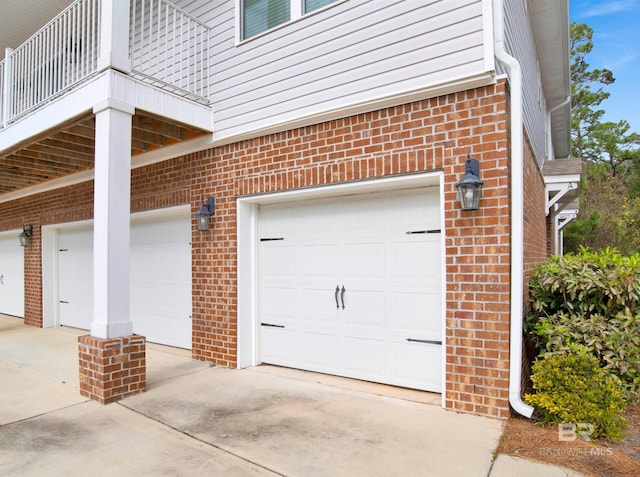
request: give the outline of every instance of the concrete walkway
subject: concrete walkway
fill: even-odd
[[[152,344],[147,345],[147,392],[104,406],[84,399],[78,392],[77,336],[86,332],[67,328],[38,329],[24,326],[21,320],[0,315],[0,476],[158,476],[232,476],[277,475],[308,477],[319,476],[488,476],[569,475],[563,470],[502,456],[492,461],[504,423],[497,420],[445,411],[439,407],[441,396],[266,366],[242,370],[219,369],[190,359],[190,352]]]

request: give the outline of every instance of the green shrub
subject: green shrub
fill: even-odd
[[[622,379],[632,400],[637,401],[640,388],[640,254],[626,257],[611,249],[594,252],[582,248],[579,253],[552,257],[534,270],[530,283],[531,313],[527,321],[527,328],[542,353],[562,353],[584,351],[596,357],[602,367],[609,369]]]
[[[584,316],[599,315],[609,318],[623,312],[635,313],[640,311],[640,254],[622,256],[614,249],[605,249],[595,253],[582,247],[578,253],[552,257],[534,269],[530,282],[531,302],[534,313],[539,316],[550,316],[560,312]]]
[[[533,386],[537,393],[525,395],[525,401],[536,408],[541,415],[544,423],[548,424],[559,423],[588,423],[594,426],[593,438],[602,436],[612,439],[620,439],[626,423],[621,414],[625,408],[624,387],[617,377],[600,367],[597,358],[583,353],[572,353],[563,355],[546,355],[534,363],[532,376]]]

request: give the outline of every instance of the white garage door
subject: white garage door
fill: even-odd
[[[261,354],[262,362],[432,391],[441,392],[442,359],[441,250],[439,188],[431,187],[391,193],[368,194],[298,203],[294,205],[269,205],[261,207],[259,227],[259,309],[261,324]]]
[[[22,232],[19,230],[0,234],[0,314],[5,314],[20,317],[24,317],[24,250],[20,245],[18,239],[18,235]]]
[[[130,309],[134,332],[146,337],[148,341],[190,349],[192,345],[191,328],[191,276],[190,215],[187,211],[179,215],[167,216],[136,217],[132,220],[131,233],[130,276]],[[86,329],[90,329],[93,312],[93,229],[85,227],[60,230],[58,239],[59,315],[61,324]]]

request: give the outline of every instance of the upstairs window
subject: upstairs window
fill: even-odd
[[[247,39],[285,23],[324,7],[339,0],[242,0],[242,40]]]
[[[304,13],[309,13],[335,2],[337,0],[304,0]]]

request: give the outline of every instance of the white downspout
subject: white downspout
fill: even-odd
[[[511,250],[510,337],[509,394],[509,403],[516,412],[528,418],[532,416],[534,408],[523,402],[521,395],[522,362],[523,298],[523,283],[524,279],[523,262],[523,204],[524,200],[523,189],[523,151],[522,72],[519,62],[505,50],[503,0],[493,0],[494,34],[496,59],[505,67],[509,80],[511,95],[510,120],[511,148]]]

